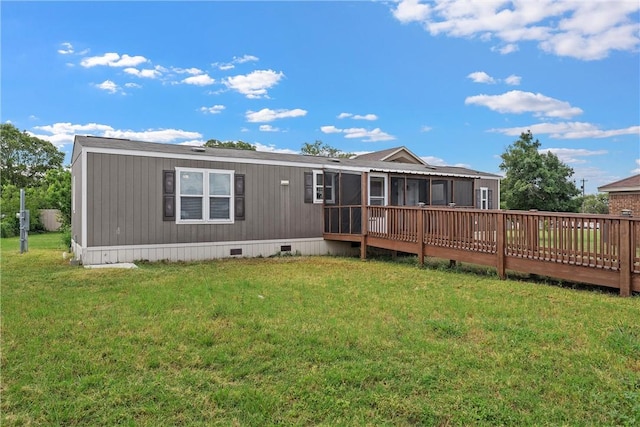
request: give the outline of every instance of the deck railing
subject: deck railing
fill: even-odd
[[[424,256],[440,257],[496,267],[500,276],[504,278],[506,269],[619,288],[621,294],[627,295],[632,291],[640,291],[640,218],[604,215],[466,209],[375,206],[334,206],[325,209],[325,239],[360,241],[363,247],[362,255],[366,257],[366,246],[372,246],[418,254],[422,263]]]

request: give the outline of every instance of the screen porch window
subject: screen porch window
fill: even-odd
[[[178,214],[176,219],[177,223],[230,223],[234,222],[233,203],[233,186],[234,172],[223,170],[193,169],[176,168],[177,176],[177,202],[176,210]]]

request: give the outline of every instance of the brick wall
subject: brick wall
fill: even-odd
[[[611,192],[609,195],[609,213],[613,215],[620,215],[623,209],[630,209],[634,217],[640,216],[640,192],[626,193],[615,193]]]

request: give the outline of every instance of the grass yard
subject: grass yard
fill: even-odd
[[[418,267],[414,264],[327,257],[288,257],[264,259],[236,259],[187,264],[142,264],[138,270],[86,269],[71,266],[62,259],[59,234],[30,236],[30,253],[20,256],[18,239],[2,239],[1,270],[2,426],[27,425],[310,425],[637,425],[640,421],[640,297],[620,298],[616,294],[515,281],[500,281],[496,277]]]

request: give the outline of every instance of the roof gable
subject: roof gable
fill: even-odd
[[[402,146],[360,155],[354,157],[354,159],[393,162],[411,164],[415,164],[428,165],[421,158],[413,153],[406,147]]]

